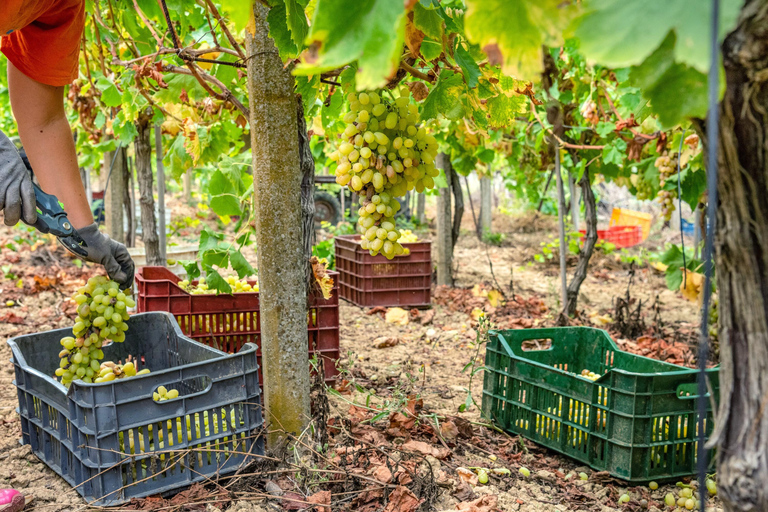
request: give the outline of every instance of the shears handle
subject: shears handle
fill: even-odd
[[[63,237],[72,236],[75,231],[68,219],[56,196],[44,192],[37,184],[33,184],[36,198],[37,215],[38,219],[34,226],[35,228],[44,233],[50,233],[58,237]]]

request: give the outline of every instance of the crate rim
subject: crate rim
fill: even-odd
[[[12,350],[12,363],[17,362],[27,371],[43,379],[68,396],[73,388],[67,388],[57,380],[28,364],[15,340],[34,335],[30,334],[8,338],[6,342]],[[254,352],[258,349],[254,343],[246,343],[237,354],[229,354],[209,346],[204,346],[212,352],[218,353],[216,358],[184,365],[185,368],[193,368],[206,365],[208,363],[229,358],[233,356]],[[171,313],[160,311],[151,311],[153,312],[138,313],[130,316],[132,317],[161,315],[169,318],[174,329],[178,331],[177,335],[191,340],[190,337],[181,332],[177,322]],[[178,366],[157,371],[153,371],[149,374],[135,376],[124,380],[126,381],[138,378],[144,378],[151,375],[158,376],[178,372]],[[88,389],[101,385],[103,383],[87,383],[77,380],[71,384]],[[109,382],[118,385],[123,385],[122,379],[118,379]],[[53,331],[66,331],[70,328],[61,328]],[[17,387],[15,377],[11,383]]]
[[[190,293],[179,286],[178,282],[182,280],[179,276],[175,275],[171,270],[164,266],[145,265],[138,268],[136,272],[136,278],[146,283],[169,283],[179,289],[184,295],[179,296],[199,296]],[[144,268],[163,269],[172,275],[166,277],[154,279],[145,277],[143,272]],[[204,297],[209,296],[229,296],[233,297],[240,296],[259,296],[260,291],[251,291],[249,292],[236,292],[232,293],[218,292],[214,294],[199,294]],[[329,276],[337,280],[339,272],[335,270],[327,270]],[[258,284],[258,280],[248,280],[249,285]],[[197,283],[198,279],[190,280],[190,283]],[[331,300],[322,298],[321,300]],[[171,278],[176,278],[175,281]]]
[[[586,330],[598,333],[606,339],[614,350],[628,354],[641,359],[670,366],[675,369],[668,372],[634,372],[613,367],[609,369],[598,379],[594,381],[587,379],[589,382],[598,383],[604,379],[610,372],[614,371],[622,374],[636,376],[647,376],[664,375],[676,376],[697,374],[700,370],[687,368],[681,366],[640,355],[621,349],[608,334],[605,330],[597,328],[585,326],[573,326],[572,329]],[[506,330],[493,329],[488,331],[488,337],[497,336],[499,340],[511,358],[525,361],[525,363],[550,370],[554,370],[565,375],[580,377],[580,375],[540,363],[527,358],[522,358],[513,351],[503,334]],[[557,327],[549,328],[524,329],[527,333],[532,333],[532,337],[527,339],[547,338],[547,336],[541,335],[534,335],[534,333],[550,332]],[[711,368],[707,368],[706,373],[714,373],[719,371],[720,365]],[[553,350],[552,347],[534,352],[543,352]],[[500,371],[495,369],[489,371]],[[710,396],[708,392],[706,396]]]

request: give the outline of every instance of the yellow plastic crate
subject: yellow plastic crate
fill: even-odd
[[[634,211],[626,209],[614,208],[610,220],[610,226],[640,226],[642,230],[642,241],[646,240],[649,235],[652,219],[652,214]]]

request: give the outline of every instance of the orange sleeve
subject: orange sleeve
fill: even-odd
[[[53,86],[64,86],[72,82],[78,75],[79,49],[85,21],[85,0],[49,0],[49,8],[32,23],[3,37],[0,43],[0,51],[25,75],[41,83]]]

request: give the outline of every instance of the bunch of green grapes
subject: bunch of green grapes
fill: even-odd
[[[671,178],[677,171],[677,155],[671,158],[666,155],[656,158],[655,165],[659,172],[659,180],[661,189],[657,195],[657,201],[661,204],[663,217],[668,222],[671,218],[672,214],[675,210],[674,201],[678,195],[676,191],[663,190],[667,179]]]
[[[636,190],[635,197],[639,200],[647,200],[651,199],[653,190],[652,185],[648,182],[638,175],[633,174],[630,179]]]
[[[179,287],[191,294],[214,294],[218,293],[218,290],[209,288],[206,282],[205,277],[201,276],[196,284],[192,284],[189,280],[182,280],[177,283]],[[259,292],[259,284],[252,285],[245,279],[238,279],[232,275],[224,279],[230,286],[232,290],[232,293],[250,293]]]
[[[86,383],[93,383],[100,375],[103,355],[102,346],[105,341],[123,342],[128,325],[124,322],[130,318],[126,310],[135,306],[135,302],[130,296],[130,290],[121,291],[118,283],[103,276],[96,276],[89,279],[86,285],[77,290],[74,300],[78,305],[77,311],[78,316],[73,328],[73,336],[63,337],[60,342],[63,348],[59,354],[60,366],[55,372],[56,377],[61,377],[61,382],[68,387],[73,380],[81,380]]]
[[[386,95],[375,92],[349,93],[349,111],[344,114],[343,120],[346,124],[339,147],[329,157],[338,164],[335,171],[337,184],[348,187],[360,197],[359,217],[356,230],[362,235],[361,246],[373,255],[381,253],[389,259],[405,252],[399,241],[401,235],[395,226],[394,216],[401,207],[396,198],[414,189],[420,193],[435,186],[433,178],[440,174],[434,163],[438,148],[437,140],[418,125],[420,118],[417,106],[410,101],[410,90],[406,87],[400,87],[397,99],[388,90]]]
[[[149,374],[150,370],[146,368],[139,371],[138,372],[133,362],[129,361],[121,365],[111,361],[101,362],[99,374],[93,380],[94,383],[108,382],[117,379],[127,378],[139,375]]]
[[[717,295],[712,296],[712,301],[709,312],[708,329],[709,335],[711,339],[716,340],[718,339],[719,332],[718,329],[719,313],[718,311],[719,307],[719,303]]]

